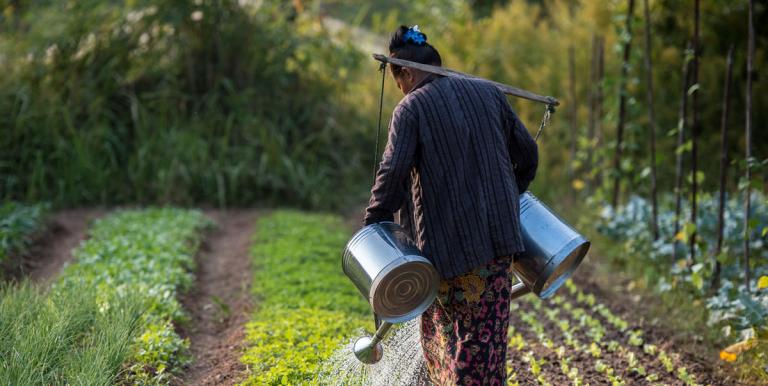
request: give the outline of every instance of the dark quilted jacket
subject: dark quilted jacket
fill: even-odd
[[[538,161],[538,152],[536,143],[511,108],[505,96],[493,86],[484,81],[430,76],[402,99],[395,109],[390,123],[388,141],[376,176],[365,218],[366,224],[382,221],[393,221],[395,212],[400,211],[400,222],[412,236],[426,257],[431,260],[444,278],[454,277],[488,262],[495,257],[515,254],[524,250],[520,228],[519,193],[525,191],[535,175]]]

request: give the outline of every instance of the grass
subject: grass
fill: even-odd
[[[201,230],[208,222],[201,212],[167,208],[158,209],[122,211],[97,221],[90,231],[91,237],[75,251],[76,262],[66,268],[57,282],[47,292],[28,283],[3,287],[0,297],[0,379],[15,385],[58,384],[109,385],[120,383],[141,384],[166,384],[172,380],[175,372],[188,361],[185,350],[189,344],[176,334],[174,324],[185,320],[185,315],[176,297],[177,293],[191,286],[192,277],[190,273],[199,244]]]
[[[140,326],[141,304],[134,298],[124,297],[119,300],[119,306],[100,312],[96,292],[83,285],[60,286],[49,294],[27,282],[17,287],[5,286],[0,292],[0,361],[0,378],[8,384],[21,385],[50,384],[73,384],[110,385],[115,384],[122,365],[130,356],[130,346],[131,338]]]
[[[258,221],[252,254],[254,268],[253,293],[259,305],[247,327],[247,341],[249,348],[240,360],[250,368],[250,375],[245,384],[251,385],[300,384],[311,383],[320,369],[321,362],[329,357],[338,346],[359,328],[372,326],[370,308],[341,270],[341,252],[350,235],[340,217],[292,211],[279,211]]]

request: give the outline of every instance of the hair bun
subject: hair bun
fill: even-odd
[[[427,39],[426,35],[420,31],[418,25],[414,25],[407,30],[403,36],[403,40],[407,43],[413,43],[417,45],[423,45],[426,43]]]

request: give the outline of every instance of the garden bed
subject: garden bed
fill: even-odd
[[[119,212],[97,221],[89,232],[91,237],[75,251],[76,262],[66,267],[59,279],[47,291],[28,284],[2,287],[0,298],[0,379],[16,385],[37,384],[112,384],[124,382],[135,384],[165,384],[174,377],[173,373],[188,361],[185,355],[188,344],[175,333],[175,325],[186,318],[177,299],[178,292],[189,287],[192,282],[191,270],[200,240],[201,229],[210,223],[200,212],[172,209],[151,209]]]
[[[252,254],[254,267],[253,292],[257,305],[251,321],[247,326],[247,343],[250,347],[241,359],[249,368],[251,373],[246,383],[254,385],[275,384],[304,384],[313,382],[323,361],[329,358],[338,346],[362,327],[372,327],[372,317],[368,306],[341,270],[340,253],[351,233],[343,224],[343,219],[336,216],[287,211],[279,211],[258,221]]]

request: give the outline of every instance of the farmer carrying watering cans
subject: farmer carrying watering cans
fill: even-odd
[[[430,379],[438,385],[461,384],[503,385],[506,378],[506,358],[511,280],[510,269],[514,256],[524,250],[520,221],[520,195],[535,177],[538,160],[537,145],[510,106],[503,93],[489,83],[476,80],[440,76],[412,68],[390,64],[392,76],[405,96],[394,110],[389,129],[388,141],[378,171],[365,217],[365,225],[394,219],[394,213],[399,211],[400,222],[426,257],[434,264],[442,279],[436,300],[421,316],[421,341]],[[418,28],[401,26],[392,35],[389,47],[390,57],[437,66],[441,65],[440,55]]]

